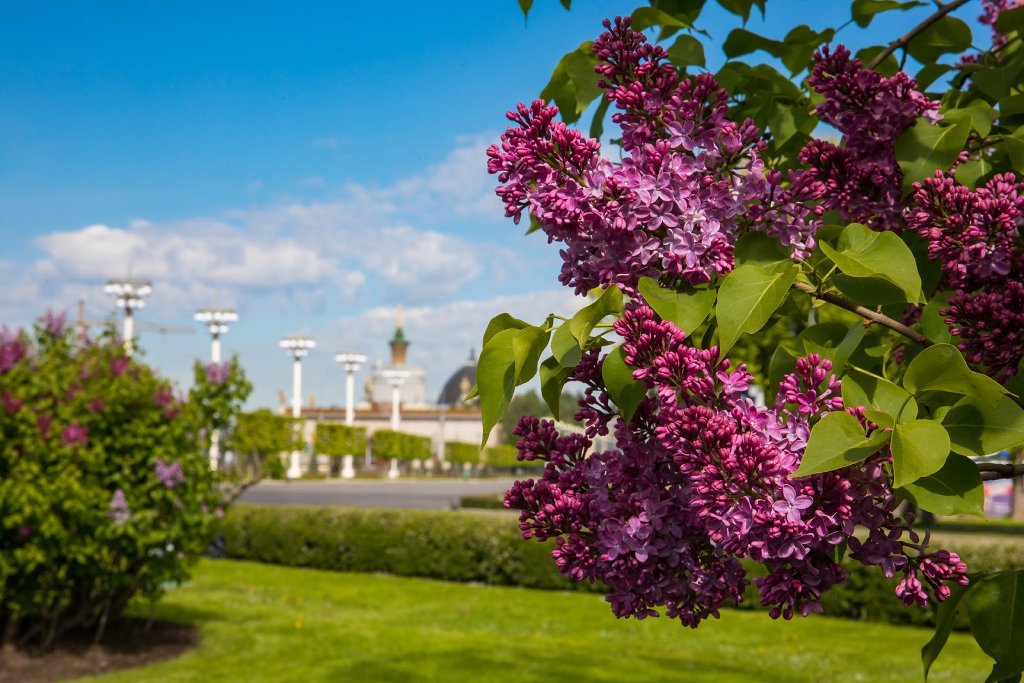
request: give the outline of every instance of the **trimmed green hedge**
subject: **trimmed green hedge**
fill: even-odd
[[[445,443],[445,450],[444,455],[446,461],[454,463],[467,463],[476,464],[480,462],[480,458],[481,452],[480,447],[475,444],[463,442],[451,441]]]
[[[549,554],[550,546],[522,540],[514,518],[504,515],[384,509],[362,509],[267,506],[235,504],[219,523],[218,530],[224,537],[227,558],[339,571],[374,572],[448,580],[545,589],[585,588],[586,584],[570,581],[558,572]]]
[[[417,459],[424,460],[432,458],[432,442],[430,437],[422,436],[390,430],[379,430],[373,434],[372,443],[373,454],[376,458],[410,460]]]
[[[479,496],[464,496],[459,499],[459,504],[460,508],[493,510],[498,509],[505,510],[503,501],[504,497],[499,495],[481,495]]]
[[[520,461],[517,456],[518,452],[517,448],[506,443],[487,447],[483,452],[482,457],[482,461],[489,466],[509,469],[524,468],[542,468],[547,463],[542,460]]]
[[[315,447],[317,453],[333,457],[341,457],[347,455],[361,455],[366,451],[367,440],[366,427],[356,427],[343,424],[318,422],[316,426]]]
[[[218,524],[229,558],[339,571],[378,572],[464,582],[522,586],[527,588],[605,591],[603,586],[566,580],[557,570],[549,553],[554,545],[522,540],[514,515],[482,511],[445,512],[412,510],[291,507],[235,504]],[[895,624],[934,625],[934,611],[903,607],[893,592],[896,580],[885,578],[877,567],[869,568],[849,560],[843,564],[851,576],[847,582],[829,591],[822,600],[826,615]],[[945,545],[959,553],[974,571],[1024,569],[1024,548],[1019,543],[958,539]],[[754,585],[749,586],[742,607],[761,610]],[[757,565],[747,567],[751,577],[756,575]],[[956,627],[966,628],[966,620],[962,618]],[[944,546],[940,538],[934,547]]]

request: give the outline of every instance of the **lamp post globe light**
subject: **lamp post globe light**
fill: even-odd
[[[286,336],[280,340],[279,345],[293,360],[293,384],[292,407],[292,417],[297,419],[301,417],[301,361],[315,345],[315,340],[302,336]],[[292,449],[287,476],[290,480],[300,478],[302,473],[299,461],[300,457],[298,449]],[[301,435],[302,426],[297,423],[296,428],[300,430]]]
[[[392,386],[391,430],[398,431],[400,424],[400,412],[401,388],[404,384],[410,375],[410,372],[405,370],[386,370],[382,372],[384,379]],[[397,458],[392,458],[388,474],[388,478],[393,479],[398,478],[399,474],[397,462]]]
[[[126,278],[108,280],[104,289],[105,293],[116,297],[116,306],[124,310],[123,335],[125,352],[129,356],[133,354],[134,317],[134,311],[143,308],[145,304],[144,298],[152,292],[151,282],[147,280]]]
[[[228,323],[238,322],[239,317],[233,309],[211,308],[205,308],[197,311],[194,317],[196,321],[205,325],[211,336],[211,361],[217,363],[221,361],[221,336],[229,331]]]
[[[354,423],[354,375],[367,360],[367,356],[358,352],[348,351],[340,351],[335,356],[335,362],[343,364],[346,374],[346,403],[345,424],[351,427]],[[348,454],[343,457],[341,477],[345,479],[350,479],[356,477],[353,465],[354,454]]]
[[[205,308],[197,311],[194,317],[196,321],[205,325],[211,336],[211,362],[220,364],[221,358],[221,335],[228,332],[228,323],[238,322],[238,315],[233,309],[211,308]],[[216,470],[219,464],[220,454],[219,446],[220,436],[219,428],[212,431],[209,455],[211,469]]]

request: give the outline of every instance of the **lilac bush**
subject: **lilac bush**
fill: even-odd
[[[106,625],[119,616],[134,595],[156,600],[168,584],[186,579],[190,565],[206,547],[208,526],[221,499],[197,436],[202,423],[196,406],[176,399],[170,384],[137,358],[129,358],[112,330],[95,339],[75,340],[62,315],[49,314],[31,330],[0,331],[0,641],[47,650],[67,630],[86,627],[100,637]]]

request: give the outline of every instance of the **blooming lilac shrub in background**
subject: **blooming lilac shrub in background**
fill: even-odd
[[[169,583],[185,579],[189,565],[206,546],[206,530],[221,499],[197,437],[199,420],[195,408],[176,399],[170,385],[139,360],[127,357],[113,331],[91,340],[75,341],[62,316],[48,315],[32,330],[0,333],[0,535],[0,623],[5,641],[46,648],[70,628],[90,627],[99,632],[121,613],[135,594],[155,599]]]
[[[553,560],[565,576],[607,585],[614,615],[641,618],[665,614],[692,628],[741,600],[751,582],[773,618],[820,613],[822,594],[848,578],[843,559],[879,568],[904,606],[954,605],[938,612],[939,630],[922,654],[926,673],[965,594],[978,642],[997,661],[992,680],[1014,679],[1024,665],[994,634],[1024,627],[1024,615],[1003,609],[1024,586],[1024,572],[971,576],[956,552],[931,548],[928,534],[915,531],[913,507],[942,514],[981,514],[982,476],[1023,476],[1024,467],[977,465],[968,458],[1024,445],[1021,326],[1024,322],[1024,195],[1014,170],[1024,156],[1024,120],[1019,101],[1024,71],[1024,10],[1012,2],[984,2],[984,22],[996,31],[991,51],[958,56],[971,46],[969,26],[947,13],[965,3],[959,0],[933,9],[917,28],[889,45],[852,54],[843,44],[827,45],[837,31],[797,27],[781,42],[736,28],[721,47],[730,59],[764,49],[791,70],[792,81],[768,65],[729,62],[715,75],[707,72],[695,22],[702,6],[655,5],[604,23],[605,33],[563,58],[545,91],[569,107],[566,116],[540,98],[507,113],[512,125],[486,155],[507,215],[519,223],[523,216],[561,248],[560,282],[594,299],[569,319],[553,314],[539,326],[500,314],[485,331],[477,381],[486,430],[501,418],[515,388],[538,374],[543,395],[556,418],[563,384],[574,381],[585,387],[575,419],[586,426],[582,434],[560,434],[555,422],[525,416],[516,427],[520,459],[545,462],[540,478],[516,482],[506,495],[505,506],[519,510],[523,538],[554,541]],[[592,132],[610,110],[618,162],[592,137],[569,125],[587,108],[589,92],[601,93]],[[742,339],[775,325],[792,334],[765,335],[770,362],[757,362],[764,376],[748,373]],[[916,3],[854,3],[851,22],[865,27],[881,12],[914,10]],[[672,46],[653,43],[635,24],[679,36]],[[753,3],[721,3],[745,20]],[[923,65],[914,79],[892,53]],[[945,73],[949,80],[935,93],[922,90]],[[757,386],[768,396],[767,406],[752,400]],[[814,138],[819,126],[832,128],[836,136]],[[936,61],[946,52],[961,58],[954,64]],[[615,445],[595,452],[596,440]],[[752,561],[764,570],[747,576]]]

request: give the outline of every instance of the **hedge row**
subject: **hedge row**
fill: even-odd
[[[299,506],[266,506],[235,504],[218,524],[218,530],[223,536],[225,553],[229,558],[338,571],[377,572],[463,582],[475,582],[545,589],[571,589],[580,585],[567,579],[558,572],[549,554],[550,548],[539,543],[523,541],[513,520],[506,515],[379,509],[318,508]]]
[[[483,464],[492,467],[512,469],[519,468],[543,467],[545,462],[540,460],[530,461],[520,461],[517,456],[517,449],[513,446],[505,444],[500,444],[487,447],[481,451],[480,447],[471,443],[451,441],[445,443],[445,460],[455,463]]]
[[[549,554],[553,545],[521,540],[514,515],[489,512],[442,512],[411,510],[287,507],[238,504],[217,524],[225,542],[226,555],[230,558],[339,571],[377,572],[454,581],[520,586],[530,588],[604,591],[604,587],[570,581],[558,572]],[[877,568],[868,568],[848,559],[844,566],[851,576],[847,582],[829,591],[822,600],[826,615],[899,624],[934,625],[933,611],[903,607],[894,594],[895,579],[886,579]],[[950,544],[974,570],[1024,569],[1024,550],[1020,544],[960,539]],[[760,609],[755,587],[750,585],[742,607]],[[749,567],[751,576],[756,576],[756,566]]]
[[[425,460],[432,457],[432,441],[429,437],[390,430],[379,430],[373,434],[372,445],[373,454],[377,458],[411,460],[416,459]]]
[[[318,422],[316,426],[315,441],[315,451],[320,454],[335,457],[339,457],[347,455],[361,455],[365,452],[367,443],[366,428],[333,423]]]
[[[455,441],[447,441],[445,444],[444,457],[446,461],[454,463],[468,463],[475,464],[480,461],[480,448],[477,444]]]

